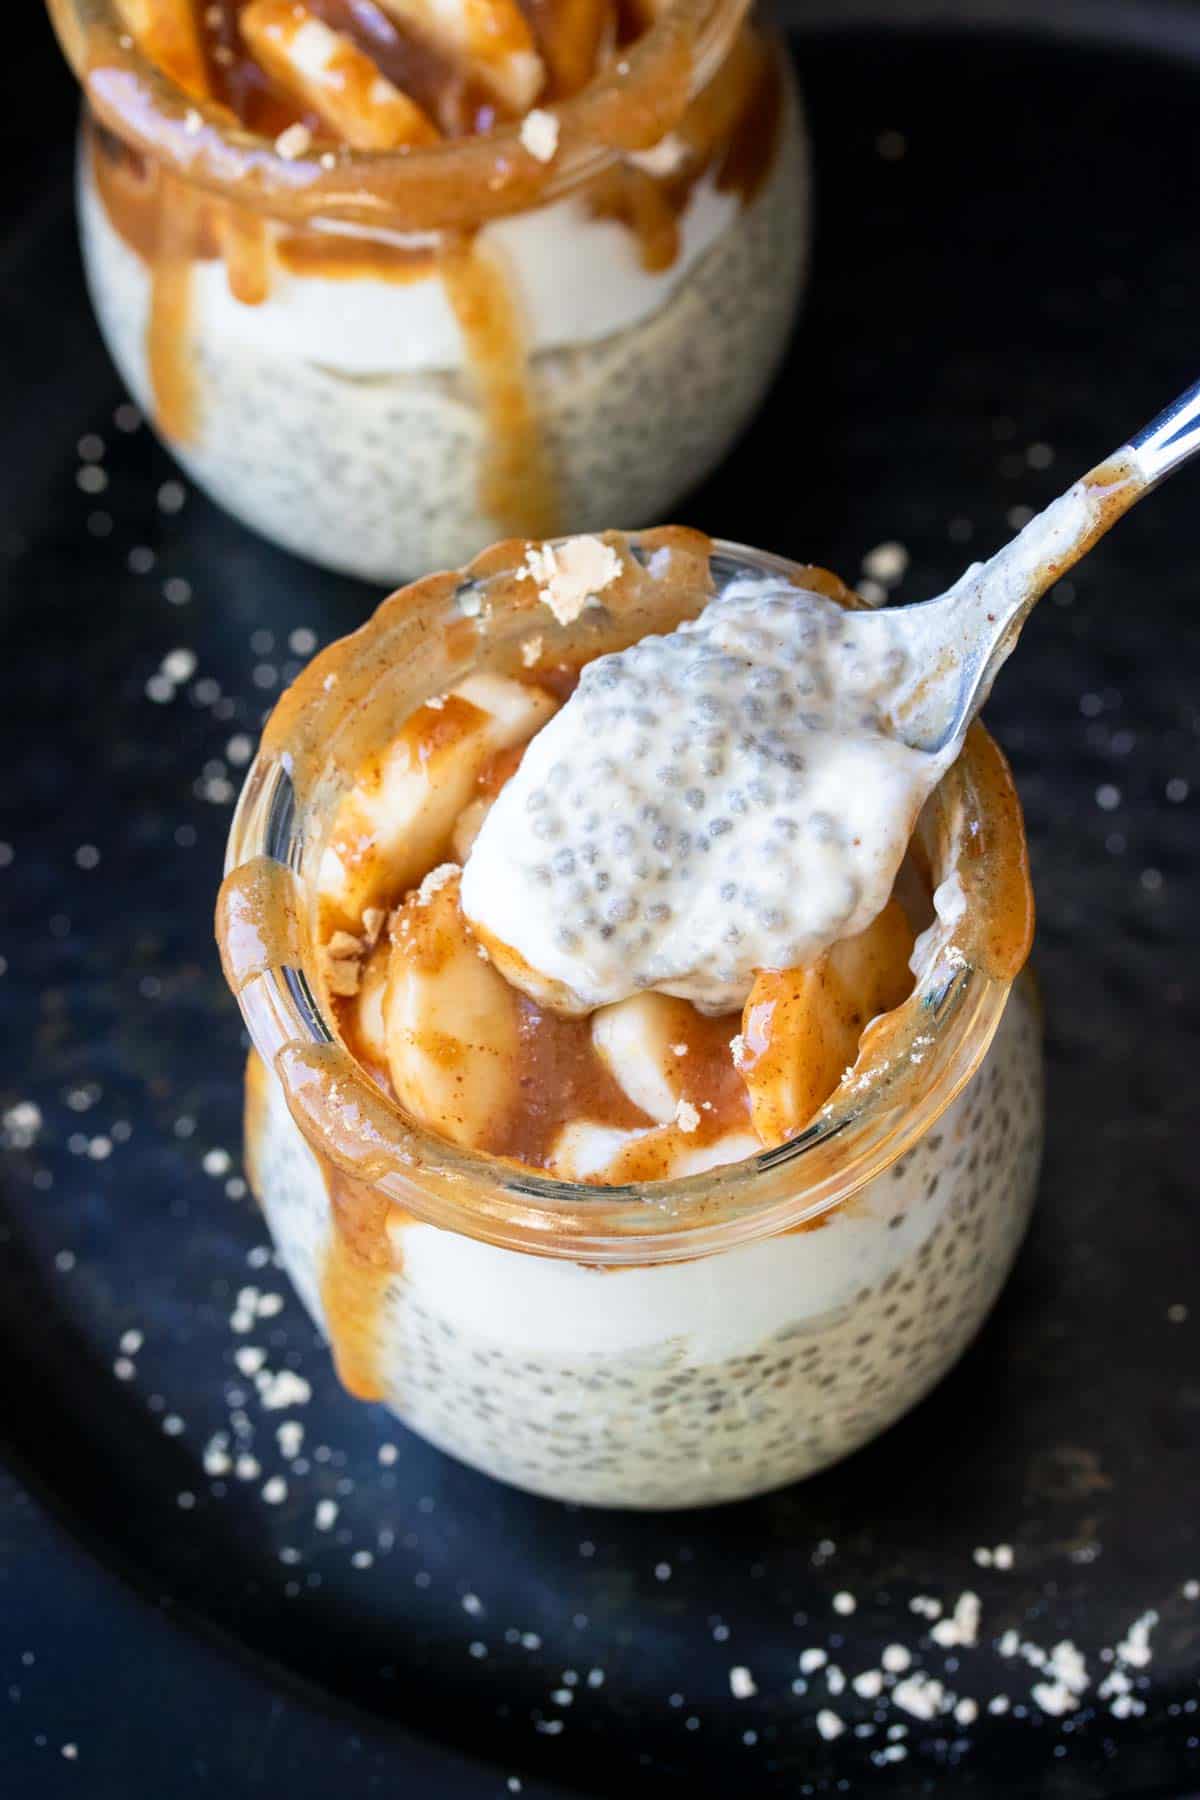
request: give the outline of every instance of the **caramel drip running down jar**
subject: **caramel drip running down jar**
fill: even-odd
[[[677,0],[582,90],[548,101],[558,132],[549,161],[532,153],[513,117],[483,132],[395,150],[348,149],[317,136],[303,155],[279,153],[285,111],[233,68],[217,95],[198,99],[149,63],[124,32],[117,0],[49,0],[52,17],[86,95],[77,176],[84,265],[99,325],[123,379],[188,473],[221,505],[272,540],[317,562],[385,584],[464,561],[499,537],[597,530],[613,520],[654,522],[717,463],[755,410],[776,371],[791,327],[808,243],[808,160],[787,54],[740,0]]]
[[[385,1094],[338,1037],[318,955],[316,876],[336,812],[364,759],[426,702],[473,673],[520,673],[522,644],[536,631],[546,666],[580,661],[680,623],[732,579],[765,574],[811,588],[830,577],[685,531],[605,536],[622,559],[622,577],[568,627],[555,623],[519,571],[526,546],[502,543],[462,573],[430,577],[387,600],[364,629],[322,654],[284,697],[269,724],[234,820],[217,922],[225,966],[255,1046],[247,1073],[246,1137],[250,1175],[287,1268],[352,1393],[382,1402],[431,1442],[504,1481],[571,1501],[635,1507],[691,1506],[752,1495],[817,1471],[865,1443],[919,1401],[966,1348],[1000,1291],[1030,1216],[1042,1139],[1041,1027],[1024,965],[1032,933],[1032,905],[1019,804],[1001,755],[979,725],[925,808],[912,847],[934,897],[909,999],[866,1030],[855,1066],[806,1130],[780,1147],[695,1176],[606,1188],[561,1181],[436,1136]]]

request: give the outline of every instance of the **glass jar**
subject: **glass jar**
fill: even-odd
[[[1042,1145],[1040,1028],[1029,984],[1018,980],[1033,928],[1020,809],[1003,758],[980,726],[924,811],[913,843],[935,906],[918,948],[913,998],[867,1030],[853,1073],[797,1139],[731,1166],[642,1187],[596,1188],[555,1180],[437,1138],[376,1088],[327,1026],[314,938],[314,878],[335,808],[362,762],[420,704],[479,668],[512,669],[533,621],[552,647],[590,656],[696,613],[710,584],[766,571],[811,587],[834,578],[689,533],[662,530],[626,541],[636,581],[618,613],[593,605],[570,627],[558,627],[515,574],[523,546],[502,545],[462,574],[430,577],[386,601],[368,625],[312,663],[274,712],[235,815],[217,921],[226,970],[254,1042],[247,1077],[246,1144],[252,1182],[297,1291],[331,1340],[341,1377],[354,1393],[382,1401],[430,1441],[502,1480],[565,1500],[636,1507],[683,1507],[751,1495],[819,1470],[866,1442],[919,1400],[959,1356],[998,1295],[1028,1220]]]
[[[463,562],[499,536],[584,531],[619,522],[653,523],[714,466],[758,405],[782,356],[795,308],[808,237],[808,160],[788,58],[776,39],[745,17],[747,0],[677,0],[619,62],[557,107],[558,149],[547,164],[523,145],[517,125],[416,150],[321,152],[289,158],[166,80],[122,37],[113,0],[49,0],[51,15],[86,93],[77,196],[85,268],[100,328],[124,381],[190,475],[221,505],[269,538],[317,562],[383,583]]]

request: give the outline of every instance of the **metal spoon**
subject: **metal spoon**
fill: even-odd
[[[1105,461],[1088,472],[985,563],[972,565],[952,588],[936,599],[910,606],[885,609],[874,616],[885,622],[919,674],[891,714],[899,736],[915,748],[937,753],[960,738],[986,700],[997,673],[1014,648],[1022,626],[1040,597],[1137,501],[1200,450],[1200,385],[1198,381]]]

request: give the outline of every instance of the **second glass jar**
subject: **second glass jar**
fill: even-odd
[[[510,131],[408,153],[337,153],[291,163],[204,116],[188,158],[188,114],[167,82],[101,85],[106,57],[91,51],[78,185],[84,263],[100,328],[123,378],[189,474],[221,505],[277,543],[322,564],[384,583],[466,560],[493,539],[654,522],[715,465],[759,404],[782,355],[797,300],[808,237],[808,165],[799,107],[785,51],[732,0],[696,8],[685,35],[669,17],[632,48],[623,83],[607,94],[594,88],[558,107],[559,149],[544,165]],[[105,14],[104,0],[55,0],[56,23],[77,65],[89,39],[80,16]],[[646,137],[646,118],[667,127],[645,151],[616,148],[613,139]]]

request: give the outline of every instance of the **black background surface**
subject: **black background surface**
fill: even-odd
[[[1047,1006],[1050,1125],[1040,1211],[1009,1291],[960,1369],[910,1419],[839,1469],[782,1495],[706,1514],[633,1517],[563,1508],[497,1488],[342,1397],[295,1302],[242,1338],[228,1323],[243,1283],[285,1292],[283,1276],[247,1265],[263,1233],[237,1182],[241,1033],[211,950],[210,913],[228,821],[229,739],[250,733],[297,659],[287,637],[298,626],[325,642],[359,621],[376,596],[277,554],[190,493],[177,513],[156,499],[173,468],[147,433],[114,430],[119,393],[81,290],[68,191],[74,92],[34,7],[3,61],[0,289],[5,353],[0,465],[0,931],[4,1033],[0,1111],[31,1099],[44,1115],[39,1141],[0,1162],[0,1794],[445,1796],[568,1795],[891,1793],[1182,1794],[1200,1769],[1200,1605],[1183,1588],[1200,1577],[1200,1242],[1195,1139],[1200,1007],[1198,475],[1186,473],[1137,512],[1039,609],[990,709],[1027,806],[1041,917],[1037,958]],[[1199,17],[1176,5],[1015,10],[897,6],[891,30],[859,4],[802,13],[795,42],[814,132],[819,213],[813,288],[790,361],[754,431],[680,518],[856,576],[865,550],[896,537],[912,552],[900,598],[928,595],[1002,540],[1013,506],[1039,506],[1197,375]],[[886,1642],[920,1643],[912,1596],[953,1601],[968,1586],[983,1598],[982,1642],[953,1668],[926,1639],[919,1660],[961,1694],[1009,1694],[1019,1713],[910,1727],[904,1762],[876,1765],[894,1707],[873,1737],[824,1743],[813,1726],[820,1705],[869,1724],[870,1702],[790,1691],[804,1647],[827,1644],[848,1673],[875,1666]],[[1087,1656],[1094,1688],[1065,1723],[1031,1707],[1032,1670],[993,1648],[1008,1626],[1046,1647],[1069,1636]],[[1095,1698],[1101,1657],[1148,1608],[1159,1614],[1130,1719]],[[308,1406],[267,1415],[232,1358],[249,1341],[312,1383]],[[255,1480],[206,1475],[202,1448],[236,1413],[242,1388]],[[146,693],[165,654],[194,650],[197,670],[166,703]],[[77,439],[103,437],[104,493],[79,489]],[[285,1464],[274,1439],[280,1418],[304,1422],[306,1470]],[[1012,1572],[978,1568],[972,1550],[1013,1543]],[[143,1334],[130,1380],[115,1370],[128,1331]],[[732,1699],[732,1665],[752,1668],[758,1695]],[[319,1498],[338,1501],[336,1530],[314,1530]],[[282,1472],[289,1492],[271,1507],[261,1488]],[[831,1611],[839,1589],[858,1597],[850,1620]]]

